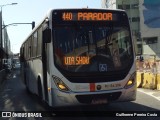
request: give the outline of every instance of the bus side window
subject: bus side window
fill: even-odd
[[[32,57],[36,57],[37,55],[36,56],[37,52],[37,47],[38,35],[37,31],[36,31],[33,36],[32,43],[33,41],[32,45],[33,43],[32,47],[33,45],[33,49],[32,52],[33,50]]]
[[[38,41],[37,46],[37,57],[40,56],[41,56],[42,52],[42,27],[40,27],[38,31],[38,39],[37,43]]]

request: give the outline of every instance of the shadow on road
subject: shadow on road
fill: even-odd
[[[15,70],[9,78],[4,81],[3,85],[0,92],[0,110],[3,111],[26,111],[31,110],[29,111],[43,110],[43,109],[34,98],[36,98],[32,95],[29,95],[26,91],[25,85],[24,85],[20,79],[20,75],[19,70]]]

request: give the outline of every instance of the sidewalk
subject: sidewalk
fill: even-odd
[[[141,92],[151,96],[160,101],[160,90],[154,90],[141,88],[136,89]]]
[[[7,79],[11,79],[10,78],[12,75],[12,73],[5,74],[5,76],[2,80],[1,78],[0,87],[0,92],[3,91],[3,88]]]
[[[2,84],[6,76],[6,74],[5,69],[1,69],[3,70],[0,70],[0,86]]]

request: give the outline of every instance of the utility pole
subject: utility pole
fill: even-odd
[[[13,23],[6,25],[3,26],[2,29],[6,28],[7,26],[20,24],[31,24],[32,26],[32,30],[35,26],[35,21],[31,22],[33,23]]]
[[[0,69],[1,71],[3,64],[2,66],[3,53],[3,43],[2,30],[2,21],[3,23],[2,16],[2,8],[9,5],[15,5],[19,3],[12,3],[10,4],[0,5],[1,9],[0,14]]]

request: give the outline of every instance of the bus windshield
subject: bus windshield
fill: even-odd
[[[127,27],[123,26],[106,25],[106,26],[102,25],[98,25],[88,26],[84,25],[70,26],[64,25],[66,26],[59,26],[55,27],[53,32],[54,40],[55,63],[58,68],[68,71],[75,72],[104,72],[120,70],[126,69],[127,67],[131,65],[133,57],[132,44],[129,30]]]

